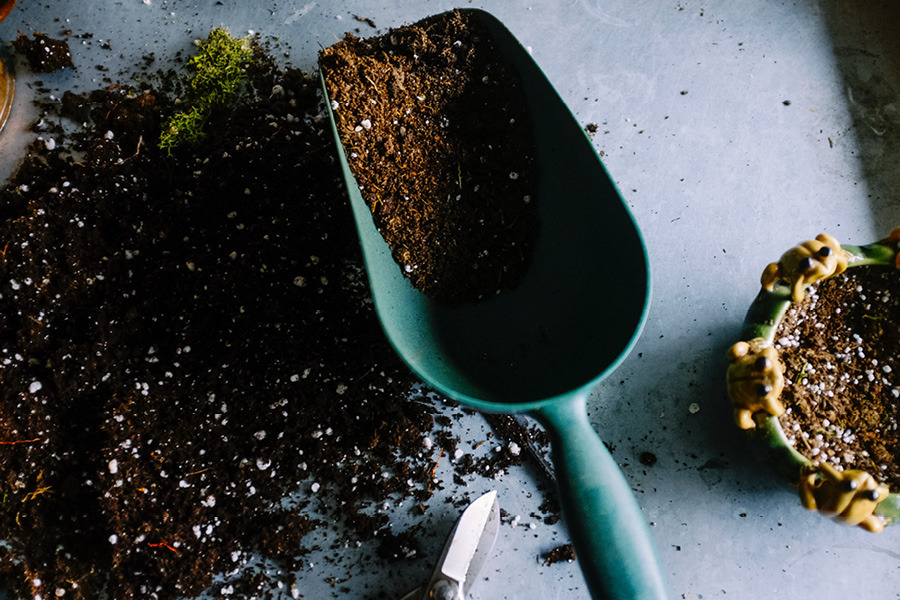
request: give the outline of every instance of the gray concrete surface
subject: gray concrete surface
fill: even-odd
[[[620,464],[648,520],[673,599],[844,598],[900,598],[900,525],[877,535],[838,526],[802,508],[794,492],[781,486],[753,457],[749,444],[732,425],[724,388],[725,351],[735,338],[764,266],[794,244],[824,231],[852,244],[875,241],[900,222],[900,3],[883,1],[698,1],[571,0],[522,2],[487,0],[458,3],[487,9],[502,20],[531,52],[581,122],[600,124],[594,142],[643,231],[651,258],[653,293],[648,323],[631,356],[590,397],[592,421]],[[72,47],[78,69],[39,78],[54,89],[91,89],[101,82],[94,63],[105,63],[114,72],[131,69],[147,51],[164,60],[216,26],[277,37],[290,46],[290,62],[305,69],[314,69],[317,51],[356,27],[376,33],[456,6],[445,0],[262,0],[256,1],[96,0],[21,2],[0,28],[0,39],[12,40],[17,29],[55,34],[64,29],[95,34],[93,45]],[[496,486],[503,508],[522,517],[519,527],[505,526],[483,580],[474,587],[472,598],[572,599],[589,597],[576,565],[541,566],[539,555],[567,539],[562,526],[525,527],[540,502],[536,474],[517,468],[496,481],[479,480],[443,493],[473,497]],[[360,594],[386,588],[400,596],[426,576],[431,565],[424,557],[385,569],[374,560],[374,545],[349,548],[339,565],[313,555],[296,579],[306,598],[340,597],[325,579],[335,576]],[[12,119],[0,141],[0,176],[6,177],[21,154],[29,112],[29,75],[23,75]],[[432,510],[423,546],[435,555],[456,515]],[[466,444],[484,440],[485,429],[477,416],[455,426]],[[412,521],[400,505],[387,507],[399,529]],[[659,462],[648,468],[637,460],[643,451],[654,452]],[[372,18],[377,31],[355,21],[352,14]],[[111,41],[114,52],[99,51],[98,39]]]

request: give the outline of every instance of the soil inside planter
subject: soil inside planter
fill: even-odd
[[[321,52],[321,61],[349,165],[370,208],[376,224],[412,285],[434,298],[451,302],[474,301],[514,287],[527,267],[538,226],[536,207],[533,142],[521,82],[495,49],[486,30],[471,13],[457,11],[439,15],[368,40],[348,34],[345,40]]]
[[[788,412],[780,418],[781,425],[795,448],[811,460],[828,462],[839,468],[864,470],[888,485],[892,492],[900,492],[898,409],[900,405],[900,311],[900,281],[896,269],[888,267],[859,267],[811,286],[804,302],[790,307],[775,335],[776,344],[785,367],[786,386],[781,396]]]
[[[119,85],[46,103],[34,128],[38,135],[19,170],[0,192],[0,466],[4,485],[0,514],[0,575],[17,597],[114,598],[192,598],[211,585],[213,576],[244,566],[242,573],[215,585],[212,593],[246,598],[283,584],[289,588],[307,549],[307,534],[322,525],[345,528],[340,544],[382,538],[384,557],[409,557],[415,533],[391,530],[388,513],[364,509],[389,498],[410,499],[423,513],[434,490],[444,485],[433,476],[442,456],[456,457],[459,476],[474,470],[446,421],[434,418],[432,402],[424,396],[410,397],[415,381],[389,347],[373,313],[349,209],[341,189],[332,142],[318,105],[316,81],[297,70],[279,68],[258,45],[243,96],[212,114],[202,143],[168,154],[157,147],[163,117],[173,112],[182,82],[169,75],[143,78],[141,88]],[[505,446],[477,471],[492,476],[520,459]],[[253,554],[271,561],[255,569],[246,563]]]

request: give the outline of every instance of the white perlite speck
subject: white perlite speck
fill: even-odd
[[[118,463],[116,459],[113,459],[108,462],[108,469],[111,474],[117,474],[118,472]]]
[[[38,391],[42,389],[42,383],[38,381],[34,381],[30,384],[29,389],[29,393],[33,394],[38,392]]]

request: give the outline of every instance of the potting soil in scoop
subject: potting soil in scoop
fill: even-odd
[[[394,257],[413,286],[432,297],[451,302],[470,301],[491,296],[515,286],[528,265],[538,222],[535,203],[534,149],[520,81],[495,50],[486,31],[470,13],[456,11],[436,16],[371,39],[361,39],[348,34],[345,40],[322,51],[320,60],[348,161],[377,226],[391,248]]]

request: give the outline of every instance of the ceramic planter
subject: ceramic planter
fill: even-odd
[[[841,472],[825,462],[813,462],[792,446],[778,419],[785,410],[780,400],[785,383],[778,351],[775,346],[776,331],[790,306],[804,299],[809,284],[838,275],[847,269],[878,265],[900,266],[898,251],[900,232],[899,226],[885,240],[862,246],[842,245],[828,234],[822,234],[787,251],[778,262],[767,266],[761,278],[762,288],[747,313],[740,339],[728,352],[727,386],[736,425],[745,431],[771,467],[790,484],[797,487],[803,505],[845,525],[857,525],[875,533],[900,518],[900,494],[891,492],[868,472],[848,469]]]

